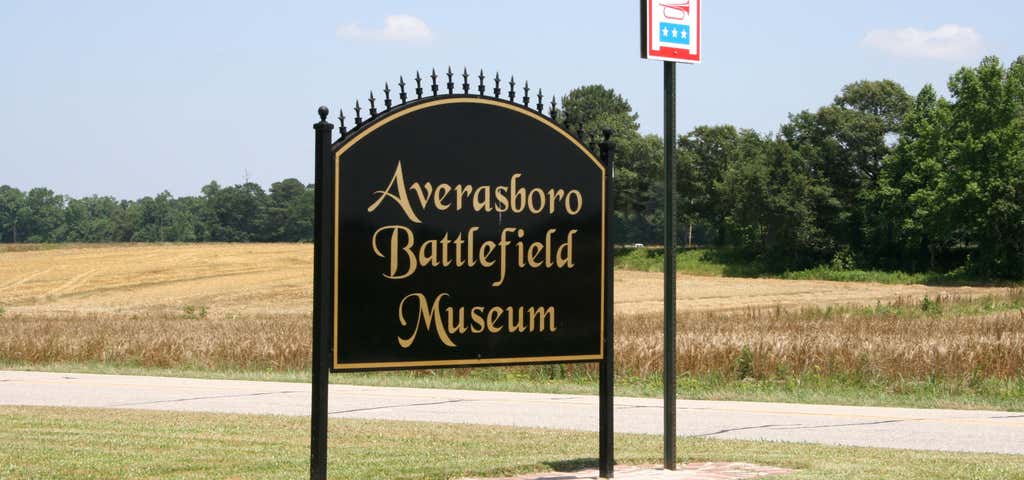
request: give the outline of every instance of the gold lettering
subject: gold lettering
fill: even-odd
[[[540,214],[544,209],[544,199],[545,201],[544,192],[538,188],[534,188],[529,191],[527,198],[527,205],[530,212],[534,214]],[[540,199],[536,202],[534,201],[535,197]]]
[[[571,215],[575,215],[579,213],[582,207],[583,201],[582,194],[577,190],[574,189],[569,191],[566,195],[565,200],[565,211]],[[572,206],[569,202],[575,198],[574,204],[576,205]]]
[[[564,190],[560,189],[548,189],[548,195],[549,213],[554,214],[558,201],[564,198],[565,194]]]
[[[476,265],[476,261],[474,253],[475,249],[474,235],[477,230],[479,230],[479,227],[471,227],[468,232],[467,255],[467,266],[472,267]]]
[[[513,307],[508,307],[509,323],[509,332],[514,333],[526,332],[524,313],[524,307],[520,306],[518,310],[520,315],[516,316]]]
[[[372,245],[374,253],[379,257],[390,259],[388,272],[383,275],[389,279],[400,279],[408,277],[414,273],[417,267],[417,260],[412,248],[414,241],[412,230],[407,227],[400,225],[393,225],[379,228],[374,234],[372,240]],[[377,238],[379,234],[387,229],[391,231],[389,254],[386,255],[379,250]],[[398,276],[399,266],[399,252],[405,252],[408,261],[408,265],[404,274]],[[400,246],[400,232],[404,235],[406,240],[403,246]]]
[[[490,257],[497,246],[495,242],[491,241],[486,241],[482,243],[480,250],[480,258],[479,260],[481,265],[488,268],[494,265],[495,263]]]
[[[505,278],[507,273],[507,249],[511,241],[506,236],[517,230],[514,228],[504,228],[501,233],[501,237],[499,241],[500,251],[500,258],[499,279],[491,284],[493,287],[497,287],[503,284]]]
[[[458,325],[454,325],[454,318],[455,316],[453,307],[447,307],[448,321],[448,334],[464,334],[467,330],[465,323],[465,308],[458,308]]]
[[[451,186],[447,184],[442,183],[437,186],[434,198],[434,204],[437,209],[442,211],[446,210],[450,207],[450,203],[446,204],[442,203],[450,192],[451,190]]]
[[[500,320],[503,310],[501,307],[494,306],[496,307],[491,307],[487,314],[487,330],[492,333],[500,333],[502,328],[497,322]]]
[[[423,242],[419,250],[419,266],[426,266],[428,265],[436,267],[440,265],[438,258],[437,245],[437,240],[428,240]]]
[[[544,265],[546,268],[550,268],[553,266],[552,257],[552,252],[553,248],[552,241],[552,237],[556,231],[556,229],[550,229],[546,232],[545,239],[545,247],[544,251],[545,257]]]
[[[377,199],[367,210],[367,212],[374,212],[380,204],[385,198],[389,198],[395,201],[410,220],[415,223],[422,223],[413,210],[407,195],[401,163],[399,160],[390,182],[385,190],[379,190],[373,193],[378,196]],[[391,192],[392,186],[397,186],[398,191],[397,194]]]
[[[428,307],[428,303],[426,297],[421,293],[414,293],[408,295],[401,300],[398,309],[399,321],[402,326],[409,325],[404,316],[404,306],[406,301],[411,298],[417,299],[419,307],[417,316],[416,325],[412,333],[409,337],[404,339],[400,336],[397,337],[397,341],[402,348],[409,348],[416,339],[420,325],[423,324],[426,330],[430,331],[432,327],[441,342],[450,347],[456,347],[455,343],[451,341],[444,327],[440,312],[440,304],[442,299],[449,295],[446,293],[442,293],[435,297],[433,304]]]
[[[577,229],[571,229],[568,234],[566,242],[560,246],[558,248],[556,255],[556,264],[558,268],[574,268],[573,247],[574,240],[573,237],[578,231]]]
[[[416,292],[405,296],[398,305],[398,319],[401,326],[412,329],[405,338],[401,334],[396,337],[401,348],[410,348],[417,340],[421,327],[428,332],[433,332],[441,343],[449,347],[458,347],[452,338],[456,335],[489,333],[496,334],[506,331],[515,334],[520,333],[553,332],[557,330],[555,319],[556,312],[554,306],[448,306],[444,304],[451,299],[449,293],[440,293],[431,300],[421,293]],[[416,314],[415,325],[407,314],[411,315],[415,310]],[[467,310],[471,324],[466,325]]]
[[[421,209],[426,209],[429,204],[429,202],[433,189],[432,184],[428,181],[421,186],[418,182],[413,182],[408,189],[415,191],[420,202]]]
[[[470,200],[473,190],[473,186],[469,185],[460,185],[455,186],[456,198],[456,210],[461,212],[463,203],[463,197]]]
[[[531,307],[528,309],[529,319],[529,331],[531,332],[535,331],[535,324],[539,327],[539,331],[541,332],[545,331],[545,319],[549,319],[549,332],[556,332],[555,319],[555,308],[550,306],[548,307]]]
[[[501,213],[508,211],[510,204],[508,196],[508,186],[497,186],[494,190],[494,195],[496,204],[495,207],[495,211]]]
[[[447,233],[440,239],[440,246],[442,254],[442,266],[447,267],[451,265],[451,261],[449,257],[449,246],[451,242]]]
[[[537,260],[537,257],[541,254],[544,249],[544,244],[539,242],[535,242],[530,244],[528,254],[528,262],[530,267],[535,268],[539,268],[543,266],[543,262]]]
[[[520,188],[516,188],[517,179],[523,175],[521,173],[517,173],[512,175],[509,188],[511,196],[511,210],[516,213],[521,213],[526,206],[526,202],[527,202],[525,189],[521,187]]]
[[[483,186],[475,189],[473,195],[473,210],[480,211],[491,212],[491,188],[488,186]]]
[[[485,329],[485,321],[482,314],[486,307],[479,306],[475,306],[471,308],[471,318],[473,325],[471,328],[471,332],[475,334],[482,333]]]

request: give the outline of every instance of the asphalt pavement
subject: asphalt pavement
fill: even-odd
[[[727,439],[765,440],[908,449],[1024,454],[1024,412],[866,407],[772,403],[681,400],[677,401],[677,434]],[[0,405],[20,405],[85,407],[307,416],[310,412],[310,384],[296,383],[13,371],[0,371]],[[331,385],[329,396],[330,417],[461,423],[596,431],[598,426],[598,401],[597,396]],[[615,432],[662,434],[662,401],[658,399],[616,397],[615,402]]]

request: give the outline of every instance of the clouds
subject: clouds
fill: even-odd
[[[337,35],[342,38],[358,40],[422,43],[430,42],[433,38],[433,33],[424,21],[416,17],[408,15],[392,15],[385,18],[384,27],[379,29],[365,28],[357,24],[340,25],[337,30]]]
[[[863,46],[870,47],[891,55],[908,58],[919,58],[954,61],[968,59],[980,53],[983,47],[983,41],[981,35],[971,27],[967,27],[954,24],[947,24],[930,31],[910,27],[899,29],[881,29],[869,31],[861,42]]]

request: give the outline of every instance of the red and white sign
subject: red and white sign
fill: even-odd
[[[700,0],[641,0],[641,24],[642,58],[687,63],[701,63],[701,11]]]

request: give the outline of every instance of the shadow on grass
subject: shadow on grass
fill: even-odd
[[[579,459],[562,460],[558,461],[542,462],[556,472],[573,472],[586,469],[598,468],[599,464],[599,458],[577,458]]]

